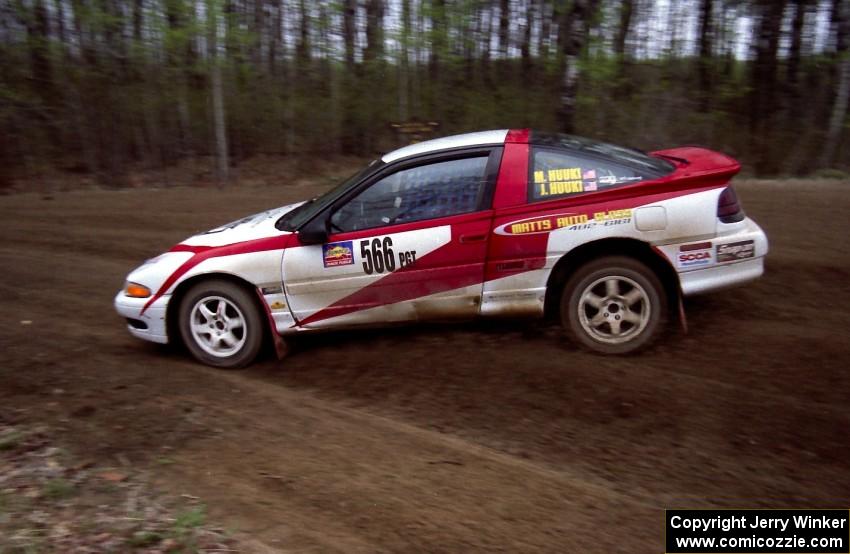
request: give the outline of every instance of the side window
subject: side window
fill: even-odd
[[[330,217],[333,231],[355,231],[399,223],[406,223],[472,212],[479,209],[480,199],[486,185],[484,177],[488,158],[484,156],[439,162],[398,171],[374,183],[340,208]]]
[[[616,187],[640,181],[646,178],[635,169],[589,156],[584,156],[567,151],[537,148],[533,149],[533,161],[529,183],[529,202],[538,202]]]

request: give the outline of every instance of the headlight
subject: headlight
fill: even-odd
[[[131,282],[128,282],[125,284],[124,293],[127,296],[137,298],[146,298],[151,296],[151,291],[149,288],[139,284]]]

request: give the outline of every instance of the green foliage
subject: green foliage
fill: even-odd
[[[439,135],[487,128],[526,127],[559,130],[564,59],[556,38],[533,45],[530,64],[516,55],[525,16],[511,3],[513,49],[508,59],[481,53],[494,45],[498,31],[498,4],[479,0],[409,0],[413,13],[409,33],[398,23],[385,26],[385,54],[370,63],[345,64],[340,34],[345,15],[341,0],[308,1],[309,56],[295,60],[301,22],[300,2],[269,3],[240,0],[167,0],[116,7],[116,3],[53,0],[46,32],[31,32],[38,20],[32,3],[14,2],[14,9],[0,14],[6,32],[0,38],[0,153],[3,175],[36,173],[49,165],[92,172],[109,185],[120,181],[127,170],[136,166],[164,168],[190,156],[214,156],[211,65],[206,42],[213,31],[218,45],[215,60],[221,71],[227,139],[232,166],[258,153],[293,154],[307,159],[344,153],[371,156],[399,144],[388,123],[409,117],[440,122]],[[610,32],[619,23],[618,4],[603,3],[586,21],[592,31],[582,40],[574,132],[646,148],[699,142],[738,156],[744,163],[794,174],[811,172],[824,141],[835,89],[838,57],[819,53],[800,59],[799,85],[792,85],[780,63],[780,85],[771,90],[775,107],[768,120],[754,122],[752,106],[760,104],[751,61],[719,56],[708,61],[711,90],[699,90],[698,60],[670,49],[660,59],[618,59],[610,51]],[[547,3],[547,23],[553,25],[570,3]],[[850,152],[837,148],[836,169],[850,170]],[[63,7],[65,42],[57,35],[56,5]],[[537,14],[532,41],[538,40],[543,19]],[[276,27],[275,10],[280,9],[285,30]],[[408,66],[402,68],[402,51],[407,51]],[[358,60],[362,59],[362,39],[358,37]]]
[[[73,496],[76,492],[73,484],[62,478],[56,478],[48,481],[44,486],[42,490],[43,497],[53,500],[61,500]]]
[[[152,546],[162,541],[164,537],[160,532],[154,531],[143,531],[133,534],[127,541],[128,545],[135,548],[143,548]]]
[[[179,513],[176,517],[172,527],[173,530],[178,537],[184,536],[191,532],[192,529],[202,526],[206,520],[206,512],[204,506],[201,506]]]
[[[619,77],[621,64],[615,57],[602,54],[597,54],[587,58],[583,58],[579,61],[579,65],[583,81],[587,81],[591,83],[600,85],[611,84]]]
[[[813,176],[817,178],[828,179],[846,180],[850,180],[850,172],[845,171],[833,168],[825,168],[819,170],[815,172]]]
[[[25,436],[23,433],[15,431],[15,432],[8,433],[0,437],[0,451],[6,451],[14,449],[24,438]]]

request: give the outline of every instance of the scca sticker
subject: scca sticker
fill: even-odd
[[[679,268],[684,268],[709,265],[713,263],[713,259],[711,243],[709,242],[681,246],[677,260]]]
[[[330,243],[323,246],[323,259],[324,267],[333,267],[345,265],[350,265],[354,264],[353,248],[352,241],[346,241],[337,243]]]
[[[679,254],[679,267],[688,267],[708,265],[712,263],[712,257],[710,251],[698,251],[696,252],[683,253]]]

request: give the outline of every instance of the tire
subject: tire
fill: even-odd
[[[566,333],[573,342],[592,351],[605,354],[624,354],[637,352],[650,346],[664,328],[667,317],[667,298],[663,286],[655,273],[644,264],[632,258],[621,256],[611,256],[596,259],[579,268],[568,280],[563,290],[561,301],[561,320]]]
[[[263,340],[263,327],[257,303],[247,290],[233,283],[222,280],[210,280],[201,282],[189,289],[181,302],[179,312],[179,327],[183,342],[194,357],[202,363],[221,368],[239,368],[250,364],[257,356],[261,349]]]

